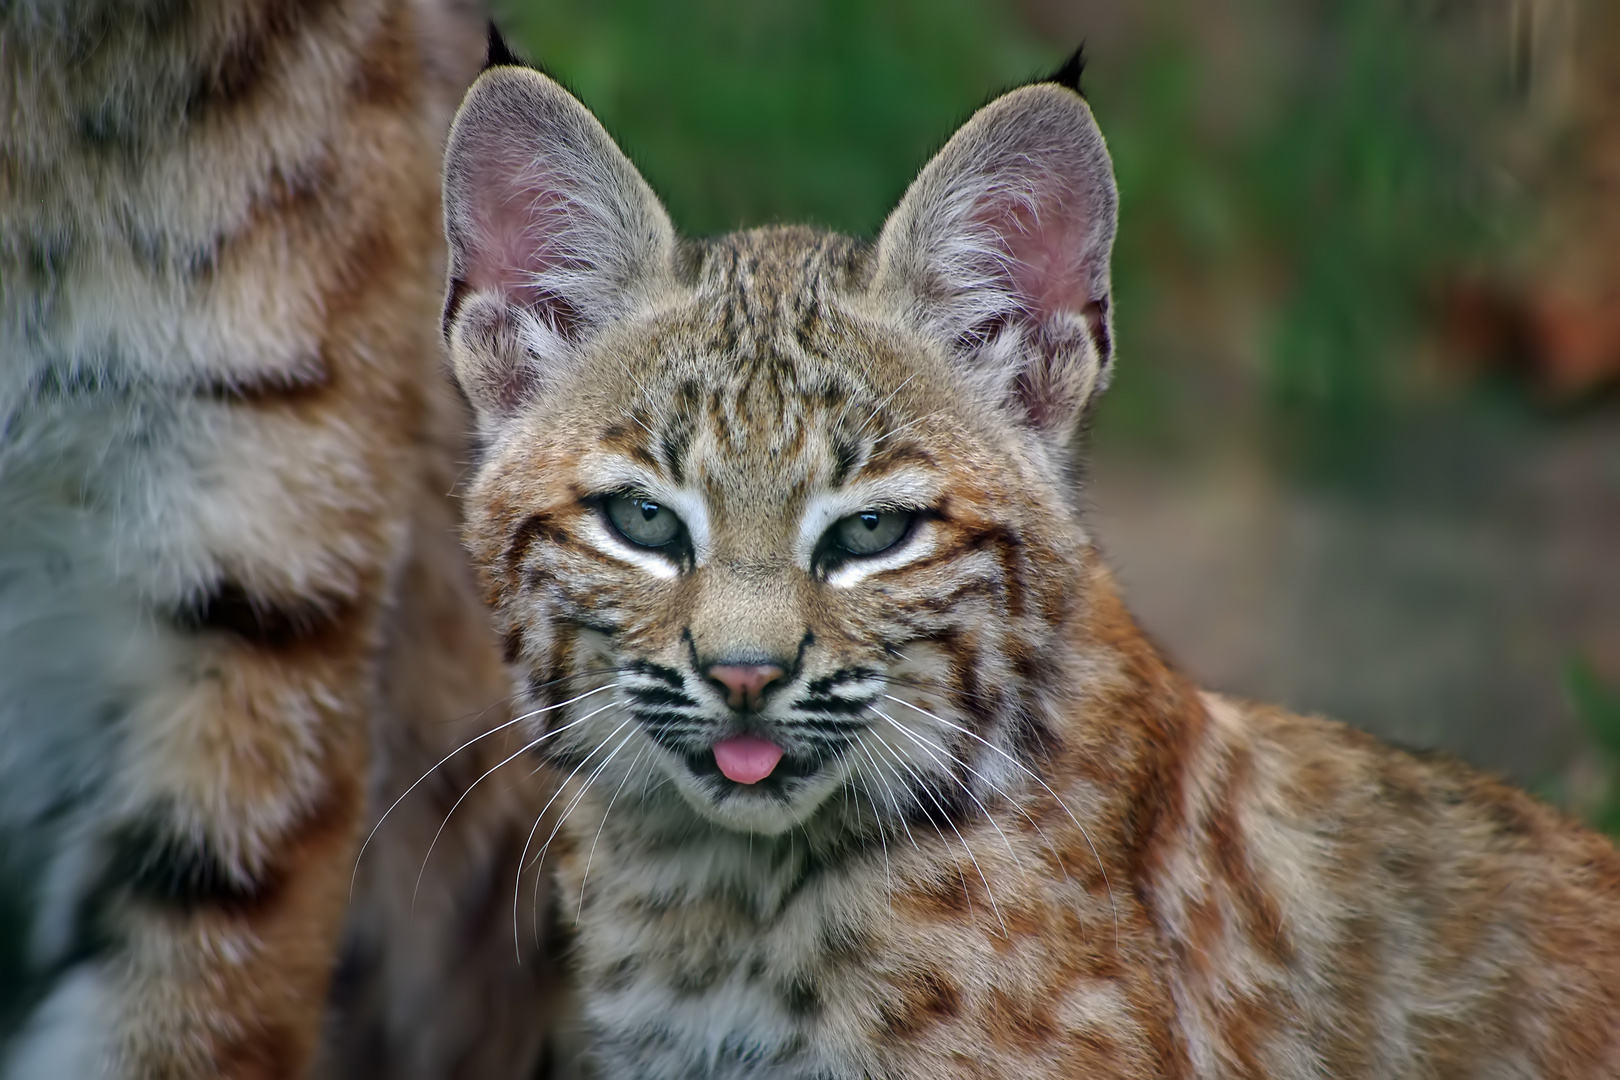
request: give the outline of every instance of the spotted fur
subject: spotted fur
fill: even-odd
[[[482,27],[458,38],[455,8],[395,0],[23,0],[0,4],[0,1075],[8,1079],[308,1076],[326,1020],[324,1001],[341,950],[345,959],[326,1057],[335,1075],[532,1075],[544,1035],[545,963],[516,967],[510,940],[485,929],[516,881],[515,853],[543,791],[479,791],[450,828],[410,915],[411,884],[443,812],[483,769],[476,747],[438,772],[376,841],[356,883],[353,927],[340,945],[361,830],[394,795],[507,708],[498,650],[457,542],[452,502],[466,420],[440,365],[434,310],[443,271],[437,164],[453,106],[477,66]],[[523,1014],[523,1025],[501,1028],[502,1008]]]
[[[457,373],[489,444],[470,491],[468,537],[528,707],[533,750],[565,771],[563,832],[536,832],[530,850],[562,847],[560,911],[575,928],[584,1005],[600,1075],[665,1080],[701,1077],[1602,1077],[1620,1072],[1620,860],[1609,843],[1523,795],[1447,761],[1413,758],[1340,726],[1201,693],[1157,654],[1127,614],[1082,522],[1072,480],[1077,428],[1112,370],[1108,267],[1116,204],[1109,158],[1086,103],[1065,85],[1023,87],[986,106],[929,163],[872,245],[800,228],[764,228],[704,242],[680,242],[651,192],[585,109],[541,74],[507,65],[482,76],[455,121],[445,172],[452,273],[445,325]],[[861,511],[907,515],[908,530],[894,546],[861,557],[837,549],[835,528]],[[769,778],[751,786],[722,776],[715,744],[746,733],[784,752]],[[632,541],[623,510],[679,516],[678,537],[654,548]],[[753,709],[719,682],[716,665],[780,672]]]

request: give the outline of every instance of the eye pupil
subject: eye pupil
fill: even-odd
[[[914,512],[891,510],[868,509],[854,513],[835,523],[828,535],[835,548],[847,554],[860,557],[874,555],[892,547],[905,537],[915,516]]]
[[[682,522],[676,514],[652,499],[631,494],[609,496],[602,504],[602,509],[614,529],[623,537],[635,545],[650,548],[660,548],[679,540],[683,532]]]

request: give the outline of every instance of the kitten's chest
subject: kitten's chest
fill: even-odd
[[[877,1073],[868,1037],[873,996],[864,959],[872,953],[872,936],[881,931],[861,866],[836,869],[784,864],[750,876],[722,858],[674,876],[664,857],[629,859],[605,872],[597,862],[580,913],[579,936],[585,1004],[603,1076],[657,1077],[858,1077]],[[564,905],[579,886],[565,865],[562,871]]]

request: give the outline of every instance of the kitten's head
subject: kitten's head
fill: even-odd
[[[1079,418],[1110,375],[1109,260],[1117,204],[1109,159],[1088,107],[1074,91],[1049,83],[1017,89],[979,111],[920,174],[872,246],[803,229],[768,229],[683,245],[649,187],[589,113],[554,82],[525,68],[486,71],[468,95],[451,135],[445,178],[452,281],[444,320],[456,376],[474,407],[489,450],[469,494],[469,536],[525,692],[537,748],[562,767],[643,808],[686,806],[721,826],[774,834],[804,823],[950,813],[1015,782],[1018,765],[1052,736],[1084,547],[1066,473]]]

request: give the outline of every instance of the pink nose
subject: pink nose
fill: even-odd
[[[742,709],[745,705],[751,710],[758,709],[765,687],[784,676],[782,667],[769,664],[747,665],[715,664],[707,670],[707,676],[725,687],[728,692],[728,704],[735,709]]]

